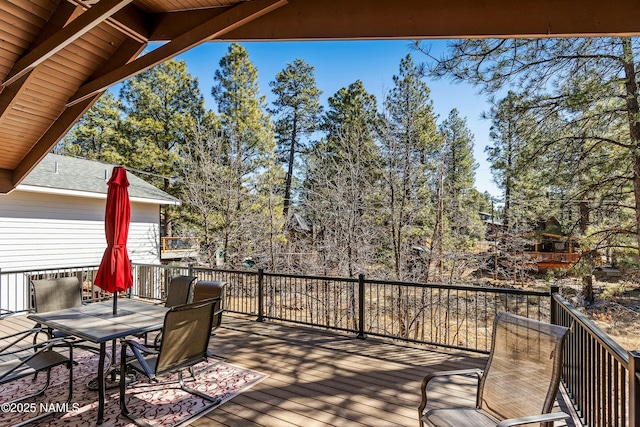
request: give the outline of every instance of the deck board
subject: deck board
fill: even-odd
[[[222,326],[211,340],[210,351],[214,354],[225,357],[227,362],[269,374],[268,378],[190,424],[195,427],[214,426],[245,427],[310,427],[339,426],[371,427],[384,426],[417,426],[417,410],[420,400],[420,384],[424,375],[433,370],[460,369],[485,366],[486,356],[473,353],[411,344],[373,337],[358,339],[352,334],[300,326],[294,326],[270,322],[255,322],[255,318],[230,314],[225,316]],[[433,405],[474,404],[475,380],[471,378],[457,378],[454,382],[444,383],[430,391]],[[7,332],[29,328],[34,325],[25,316],[0,319],[0,333],[4,336]]]

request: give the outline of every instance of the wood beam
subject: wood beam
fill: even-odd
[[[73,17],[76,12],[77,7],[70,3],[63,1],[58,4],[56,9],[31,45],[32,46],[37,46],[41,44],[61,30]]]
[[[154,26],[155,15],[145,13],[133,4],[128,4],[110,17],[106,18],[105,22],[112,27],[134,39],[141,42],[145,42],[149,41],[150,32]],[[87,10],[92,3],[96,3],[96,1],[92,2],[85,0],[66,0],[71,4],[81,7]]]
[[[0,96],[0,118],[4,115],[7,110],[9,110],[17,98],[18,95],[31,75],[30,72],[21,76],[14,84],[7,87],[1,92],[3,96]]]
[[[17,80],[30,70],[51,57],[82,36],[128,4],[134,0],[101,0],[100,2],[83,13],[66,26],[30,51],[24,56],[16,62],[14,66],[3,83],[4,86],[11,84]]]
[[[82,86],[75,95],[70,98],[68,106],[73,105],[137,74],[144,71],[204,42],[219,37],[223,34],[262,16],[286,4],[289,0],[257,0],[249,2],[240,3],[208,21],[196,26],[165,44],[135,60]]]
[[[222,7],[218,8],[214,8],[198,10],[189,10],[163,13],[155,15],[155,26],[149,37],[148,41],[167,41],[172,40],[177,37],[195,27],[209,21],[230,9],[230,7]]]
[[[7,194],[12,191],[15,187],[13,184],[13,171],[8,169],[0,169],[0,194]]]
[[[129,4],[124,8],[116,13],[105,21],[109,24],[123,33],[136,40],[142,42],[148,42],[152,28],[155,27],[153,15],[146,14],[133,4]]]
[[[64,111],[21,161],[12,173],[9,179],[9,187],[6,186],[7,178],[2,176],[2,170],[0,170],[0,193],[5,193],[10,191],[19,184],[73,126],[91,106],[94,102],[98,100],[102,93],[100,92],[69,108]],[[131,39],[126,39],[111,57],[105,66],[101,68],[97,76],[110,71],[138,56],[147,44]],[[6,90],[13,89],[13,85]]]
[[[31,149],[14,170],[12,176],[12,187],[17,186],[33,169],[51,150],[60,139],[63,136],[70,130],[77,121],[103,93],[97,93],[93,97],[88,98],[72,107],[65,110]]]
[[[605,2],[598,0],[520,0],[516,1],[498,0],[395,0],[291,0],[288,5],[266,16],[225,34],[219,39],[239,41],[262,40],[416,39],[429,38],[536,37],[630,35],[640,35],[640,10],[637,0],[612,0]]]

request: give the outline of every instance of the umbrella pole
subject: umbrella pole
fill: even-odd
[[[114,299],[113,304],[113,315],[116,316],[117,314],[117,306],[118,292],[116,291],[114,291],[113,296]]]

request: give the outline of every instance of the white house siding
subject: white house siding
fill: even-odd
[[[6,275],[7,271],[27,270],[98,265],[106,247],[106,241],[104,229],[104,216],[106,199],[22,192],[17,190],[8,195],[0,196],[0,270],[3,274],[0,278],[0,309],[14,311],[23,310],[24,283],[15,275]],[[131,222],[127,244],[131,261],[135,263],[159,263],[159,208],[157,204],[131,202]]]

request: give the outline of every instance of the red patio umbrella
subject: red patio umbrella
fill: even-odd
[[[113,314],[117,315],[117,293],[129,289],[133,283],[132,272],[126,245],[127,241],[130,222],[130,202],[127,188],[129,184],[126,173],[126,169],[121,167],[114,167],[111,178],[108,183],[108,188],[105,217],[105,233],[108,247],[105,251],[94,283],[104,290],[114,294]]]

